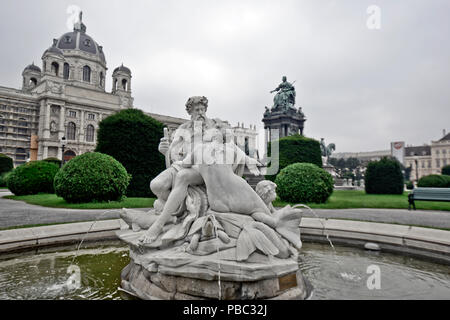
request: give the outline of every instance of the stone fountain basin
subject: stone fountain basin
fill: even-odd
[[[169,248],[161,250],[140,246],[138,240],[142,233],[129,230],[119,230],[116,235],[130,246],[130,255],[131,263],[122,271],[122,288],[143,299],[198,299],[203,298],[216,299],[220,298],[229,299],[263,299],[267,298],[286,299],[305,299],[307,295],[307,287],[299,268],[297,259],[279,259],[275,257],[268,257],[255,252],[244,262],[235,261],[236,248],[230,248],[204,256],[194,256],[184,251],[182,247]]]

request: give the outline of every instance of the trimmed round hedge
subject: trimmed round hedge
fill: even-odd
[[[277,176],[275,182],[277,185],[277,193],[280,199],[288,202],[309,203],[325,203],[332,193],[334,182],[332,176],[324,170],[313,164],[307,163],[296,163],[288,166],[282,170]]]
[[[124,196],[131,178],[122,164],[109,155],[96,152],[88,152],[72,159],[64,165],[64,166],[56,175],[54,181],[56,195],[63,198],[70,203],[81,203],[111,201],[115,201],[119,200]]]
[[[51,158],[47,158],[42,161],[44,161],[52,163],[58,166],[59,167],[61,167],[62,161],[60,159],[53,157],[49,157]]]
[[[418,183],[418,187],[442,188],[450,188],[450,176],[444,175],[429,175],[423,177],[419,179]]]
[[[54,193],[53,181],[55,176],[59,169],[55,164],[43,161],[32,161],[19,166],[6,176],[6,183],[9,190],[16,195],[28,195],[40,193]]]
[[[0,187],[7,187],[7,181],[6,183],[7,177],[12,171],[8,171],[10,172],[5,172],[1,174],[0,175]]]
[[[410,181],[408,181],[404,184],[406,184],[406,188],[409,190],[413,190],[414,188],[414,186],[412,182]]]
[[[390,159],[385,157],[378,161],[373,161],[369,162],[365,175],[365,191],[369,194],[403,194],[404,188],[404,179],[399,162],[395,159]]]
[[[441,171],[442,175],[446,175],[450,176],[450,165],[445,165],[447,166],[442,167]]]
[[[286,167],[295,163],[311,163],[316,165],[320,168],[322,168],[322,159],[320,145],[319,141],[297,134],[291,136],[283,137],[276,141],[279,145],[279,172]],[[267,175],[265,178],[272,181],[275,181],[277,175]],[[271,154],[272,144],[276,142],[271,142],[268,147],[268,153]]]
[[[14,167],[12,158],[0,153],[0,175],[7,172],[11,171]]]

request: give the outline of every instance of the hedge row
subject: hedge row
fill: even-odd
[[[418,183],[418,187],[424,187],[443,188],[450,188],[450,176],[446,175],[429,175],[423,177],[419,179]]]
[[[110,155],[121,163],[132,177],[127,192],[127,196],[140,197],[149,197],[153,195],[149,187],[150,181],[165,169],[165,165],[164,156],[158,151],[158,147],[160,140],[163,136],[163,124],[144,114],[141,110],[135,109],[126,109],[108,117],[101,121],[99,125],[98,138],[98,143],[95,151]]]
[[[284,137],[276,141],[272,142],[268,145],[268,154],[271,156],[272,146],[275,142],[279,144],[279,172],[288,166],[295,163],[309,163],[314,164],[320,168],[322,168],[322,159],[319,141],[299,135],[291,135],[293,136]],[[273,181],[275,181],[277,175],[267,175],[266,179]]]
[[[13,162],[12,158],[0,153],[0,175],[1,175],[12,170],[14,166],[13,167]]]
[[[442,175],[446,175],[450,176],[450,165],[445,165],[447,166],[444,166],[441,170]]]

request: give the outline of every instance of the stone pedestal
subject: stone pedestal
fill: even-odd
[[[234,300],[261,299],[305,299],[308,295],[306,283],[298,267],[298,262],[296,258],[284,259],[268,256],[255,252],[246,261],[240,262],[235,260],[235,250],[230,243],[230,248],[211,254],[201,256],[188,253],[184,245],[162,249],[147,248],[139,246],[137,240],[142,233],[129,230],[122,230],[117,232],[119,238],[130,245],[130,264],[123,269],[121,276],[121,288],[142,299],[153,300],[161,300],[217,299]]]
[[[324,164],[323,167],[323,169],[327,172],[332,175],[333,179],[334,178],[336,177],[336,173],[334,169],[334,166],[329,164]]]

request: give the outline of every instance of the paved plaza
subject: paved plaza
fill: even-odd
[[[98,210],[65,209],[61,208],[50,208],[27,204],[25,202],[6,199],[2,197],[12,194],[6,190],[0,190],[0,229],[18,226],[24,226],[40,224],[49,224],[86,221],[100,220],[119,218],[118,209]],[[450,229],[450,211],[427,211],[423,210],[409,211],[406,209],[315,209],[316,214],[321,218],[358,220],[367,221],[429,227]],[[304,217],[315,217],[314,214],[307,209],[303,209]],[[145,211],[151,208],[136,209]]]

